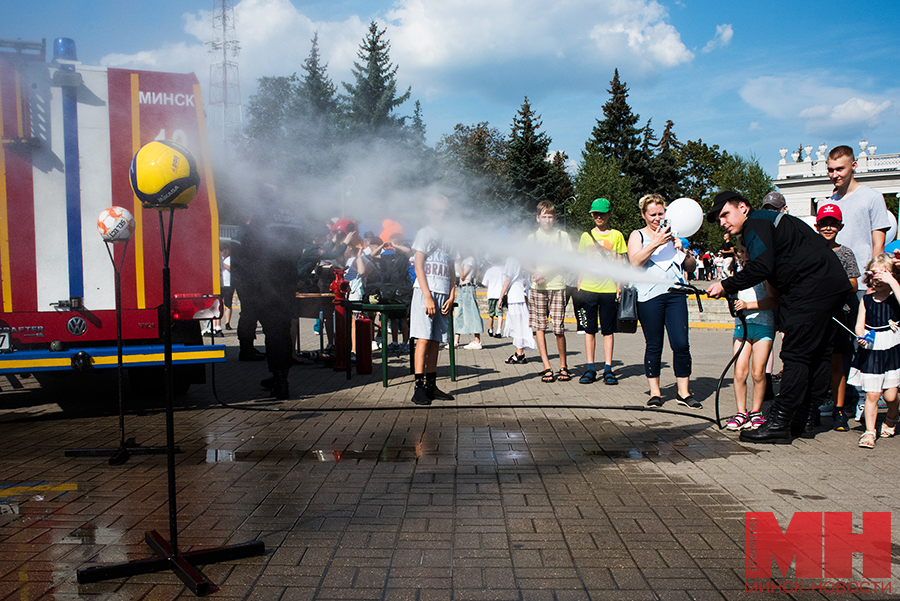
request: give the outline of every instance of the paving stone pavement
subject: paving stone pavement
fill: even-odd
[[[200,567],[217,586],[212,598],[264,600],[559,600],[891,598],[881,593],[780,592],[774,585],[818,586],[815,580],[744,578],[745,512],[773,512],[784,529],[795,512],[851,512],[858,533],[864,512],[893,512],[900,494],[887,468],[895,462],[900,441],[882,439],[871,452],[856,447],[858,432],[830,432],[828,417],[815,440],[797,440],[790,446],[749,445],[713,424],[715,386],[731,351],[731,331],[695,329],[691,333],[693,360],[692,392],[704,403],[700,411],[677,406],[669,352],[664,353],[664,408],[646,410],[647,390],[642,371],[642,334],[616,336],[616,367],[620,385],[539,382],[540,360],[513,366],[503,363],[512,350],[508,340],[486,339],[483,351],[458,350],[458,381],[449,381],[448,352],[441,352],[438,384],[457,399],[424,408],[409,403],[413,385],[406,357],[390,357],[390,387],[382,388],[377,352],[372,375],[345,376],[315,362],[290,370],[291,398],[281,403],[266,397],[258,382],[268,375],[263,363],[238,363],[235,333],[227,332],[228,362],[208,371],[210,384],[193,386],[177,403],[175,415],[179,545],[186,550],[259,540],[266,544],[266,555]],[[142,533],[155,529],[168,536],[167,474],[164,456],[132,456],[123,466],[109,467],[105,458],[64,457],[65,449],[118,446],[119,430],[114,370],[77,379],[20,377],[0,380],[0,599],[174,599],[194,596],[170,571],[79,586],[75,570],[150,556]],[[164,402],[158,392],[127,392],[126,432],[144,446],[165,444]],[[896,565],[893,580],[864,578],[859,555],[845,583],[873,582],[900,592]],[[569,332],[570,365],[583,372],[583,337]],[[303,348],[317,347],[310,320],[301,320]],[[721,396],[722,417],[734,411],[729,378]],[[900,536],[893,535],[891,564],[900,563]]]

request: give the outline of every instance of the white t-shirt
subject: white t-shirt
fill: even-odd
[[[511,283],[507,293],[508,303],[524,303],[526,286],[525,283],[525,275],[522,271],[521,265],[517,259],[510,257],[506,262],[503,269],[503,280],[505,283],[506,277],[511,278]]]
[[[230,254],[227,258],[226,256],[222,261],[223,268],[221,274],[221,285],[224,287],[231,287],[231,273],[230,269],[231,263],[231,258]],[[225,269],[226,266],[229,269]]]
[[[495,265],[487,269],[482,278],[482,284],[487,287],[486,295],[488,299],[499,299],[501,294],[505,278],[503,274],[503,270],[499,265]]]
[[[424,271],[429,290],[433,293],[449,294],[451,285],[450,278],[450,263],[456,260],[457,256],[442,240],[436,230],[430,226],[426,226],[417,232],[415,239],[411,247],[414,252],[422,252],[425,256]],[[421,288],[418,278],[413,287]]]
[[[828,203],[837,205],[841,210],[843,221],[843,229],[837,234],[836,243],[849,247],[852,250],[856,258],[860,273],[864,273],[866,265],[872,257],[873,251],[871,233],[875,230],[886,230],[893,224],[886,208],[884,199],[882,194],[867,186],[861,185],[856,191],[841,198],[832,195]],[[858,285],[860,290],[866,289],[866,285],[863,278],[859,278]]]
[[[457,262],[457,270],[456,275],[459,279],[461,284],[470,284],[475,282],[475,271],[476,261],[474,256],[469,256]],[[466,273],[465,277],[462,275]]]

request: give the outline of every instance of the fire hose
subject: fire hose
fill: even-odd
[[[724,428],[721,422],[719,401],[721,388],[724,382],[725,377],[740,355],[746,343],[747,337],[747,327],[745,314],[744,310],[738,311],[735,308],[735,298],[732,296],[726,296],[730,315],[739,319],[742,327],[743,337],[742,335],[740,346],[726,366],[719,379],[716,388],[714,405],[715,409],[715,422],[720,430]],[[692,285],[684,283],[679,283],[669,288],[669,292],[687,294],[687,295],[694,294],[696,298],[699,311],[703,312],[700,296],[703,291]]]

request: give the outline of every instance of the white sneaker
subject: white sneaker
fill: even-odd
[[[375,351],[380,350],[381,346],[380,347],[380,342],[376,340],[375,339],[372,343],[372,350]]]
[[[472,341],[461,348],[463,348],[469,350],[480,350],[483,348],[481,343],[480,343],[476,341]]]
[[[865,402],[860,400],[856,408],[855,417],[855,421],[860,422],[862,421],[864,412]]]

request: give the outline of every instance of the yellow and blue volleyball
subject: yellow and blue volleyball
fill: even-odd
[[[195,160],[190,151],[175,142],[159,140],[144,145],[134,156],[130,170],[130,181],[134,192],[145,208],[182,208],[187,206],[196,193],[200,183],[200,179]]]

